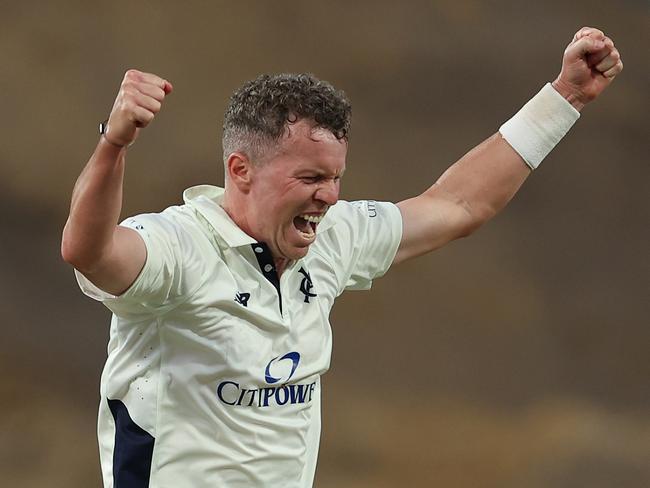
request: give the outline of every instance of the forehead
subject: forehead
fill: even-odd
[[[304,119],[288,125],[287,129],[281,139],[275,159],[280,159],[297,169],[306,166],[315,166],[320,169],[338,173],[344,169],[347,151],[347,141],[343,139],[337,139],[331,131],[319,127],[315,127],[313,123]]]

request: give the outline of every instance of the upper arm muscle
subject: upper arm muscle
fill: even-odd
[[[470,211],[463,202],[454,200],[450,195],[444,193],[434,185],[430,190],[416,197],[398,203],[397,205],[402,215],[403,225],[402,239],[393,263],[397,263],[422,255],[440,247],[452,240],[467,235],[472,227],[473,220]]]
[[[78,270],[94,284],[102,290],[115,295],[120,295],[130,287],[139,275],[146,261],[147,255],[146,247],[143,239],[138,232],[130,228],[120,226],[116,226],[111,247],[104,258],[90,270]]]

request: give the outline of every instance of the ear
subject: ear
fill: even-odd
[[[233,152],[228,158],[226,165],[227,176],[232,183],[243,193],[248,193],[252,179],[253,166],[252,163],[246,154],[241,152]]]

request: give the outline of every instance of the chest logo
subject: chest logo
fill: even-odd
[[[237,292],[234,300],[245,307],[247,307],[247,304],[250,297],[250,293],[241,293]]]
[[[300,291],[305,295],[304,302],[306,303],[310,303],[309,299],[318,295],[312,292],[313,284],[309,273],[302,267],[298,270],[303,276],[300,286]]]
[[[262,386],[258,384],[253,386],[247,386],[231,379],[225,380],[218,384],[216,392],[218,398],[223,404],[233,407],[274,408],[291,405],[311,403],[316,390],[318,380],[307,383],[289,383],[296,371],[301,360],[301,354],[296,351],[290,351],[281,356],[277,356],[270,360],[264,369],[264,378],[268,386]]]
[[[285,360],[290,360],[292,364],[291,369],[284,381],[287,382],[289,381],[295,372],[300,360],[300,353],[293,351],[285,354],[278,359],[278,357],[273,358],[267,365],[265,369],[265,381],[269,384],[274,384],[283,379],[284,375],[277,377],[273,376],[270,371],[273,363],[277,361],[278,363]],[[278,367],[273,369],[279,369]]]

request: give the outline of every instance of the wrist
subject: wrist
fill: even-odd
[[[109,146],[118,150],[126,149],[129,146],[115,143],[108,139],[105,134],[101,134],[100,137],[100,143],[105,144],[103,145]]]
[[[127,148],[132,145],[134,141],[124,143],[121,141],[115,141],[108,137],[109,127],[107,119],[99,124],[100,139],[109,144],[117,148],[123,149]]]
[[[581,115],[573,105],[548,83],[532,98],[510,119],[501,126],[499,131],[503,137],[531,169],[536,169],[542,161],[560,141]]]
[[[573,89],[568,84],[564,82],[558,77],[551,84],[554,89],[564,98],[579,112],[585,107],[585,103],[581,101],[580,94]]]

